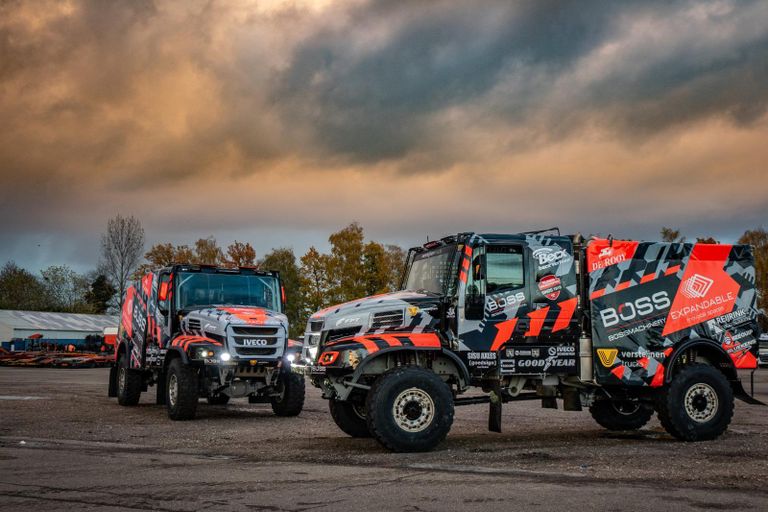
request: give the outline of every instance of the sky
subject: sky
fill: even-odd
[[[211,235],[224,245],[236,239],[250,242],[261,256],[272,247],[291,246],[299,256],[312,244],[325,251],[329,234],[357,220],[370,239],[407,246],[460,231],[515,232],[557,226],[563,231],[657,240],[660,226],[677,227],[690,237],[709,236],[731,243],[747,229],[768,225],[768,2],[732,1],[653,2],[351,1],[151,2],[4,0],[0,10],[0,263],[12,259],[31,270],[62,263],[84,272],[99,263],[99,235],[116,212],[141,219],[148,245],[160,242],[187,243]]]

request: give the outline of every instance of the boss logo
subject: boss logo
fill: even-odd
[[[616,308],[607,308],[600,311],[601,320],[605,327],[610,327],[617,324],[621,321],[627,322],[639,317],[643,317],[670,307],[671,302],[666,291],[662,291],[656,293],[649,297],[642,297],[633,301],[623,303]]]
[[[257,347],[260,346],[265,346],[269,344],[269,340],[265,339],[246,338],[242,340],[242,344],[245,346]]]
[[[361,317],[349,317],[345,318],[342,318],[336,321],[336,326],[343,326],[347,325],[349,326],[354,325],[358,325],[362,323],[362,321]]]

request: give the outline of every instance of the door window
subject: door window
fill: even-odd
[[[517,289],[524,286],[525,282],[524,275],[523,251],[521,246],[514,245],[512,246],[487,246],[486,251],[486,293],[492,294],[507,290]]]

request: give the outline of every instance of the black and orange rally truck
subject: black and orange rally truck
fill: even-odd
[[[292,370],[308,375],[329,401],[331,415],[343,432],[353,436],[372,436],[389,449],[397,451],[427,451],[444,439],[452,425],[455,405],[490,403],[489,430],[500,431],[502,403],[518,400],[540,399],[543,407],[579,410],[586,406],[600,426],[616,430],[639,429],[657,412],[663,427],[676,438],[689,441],[712,439],[724,432],[732,418],[735,397],[758,404],[742,385],[739,371],[757,368],[758,334],[754,260],[749,245],[663,243],[561,236],[557,230],[516,234],[457,234],[410,250],[401,291],[357,300],[318,311],[309,319],[301,361]],[[461,397],[469,388],[481,388],[485,395]]]
[[[250,403],[271,403],[274,412],[281,416],[296,416],[302,411],[305,393],[304,378],[290,371],[291,361],[300,353],[300,344],[288,339],[288,322],[284,310],[285,295],[277,272],[265,272],[250,268],[223,268],[201,265],[175,265],[157,272],[149,272],[128,289],[125,295],[115,348],[115,360],[109,377],[109,396],[116,396],[120,405],[131,406],[138,404],[142,392],[152,385],[157,386],[156,403],[166,405],[169,417],[174,420],[194,419],[199,398],[206,398],[209,404],[224,405],[232,398],[248,397]]]

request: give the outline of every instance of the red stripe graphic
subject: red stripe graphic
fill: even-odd
[[[569,326],[578,302],[578,298],[576,297],[558,303],[560,307],[560,312],[554,325],[552,332],[556,332],[568,328]]]
[[[549,306],[548,306],[532,312],[527,315],[530,319],[530,327],[528,331],[523,336],[538,336],[543,328],[544,322],[549,311]]]
[[[495,325],[495,326],[498,331],[491,346],[490,351],[497,351],[502,345],[510,339],[515,328],[518,318],[512,318],[512,319],[501,322]]]

